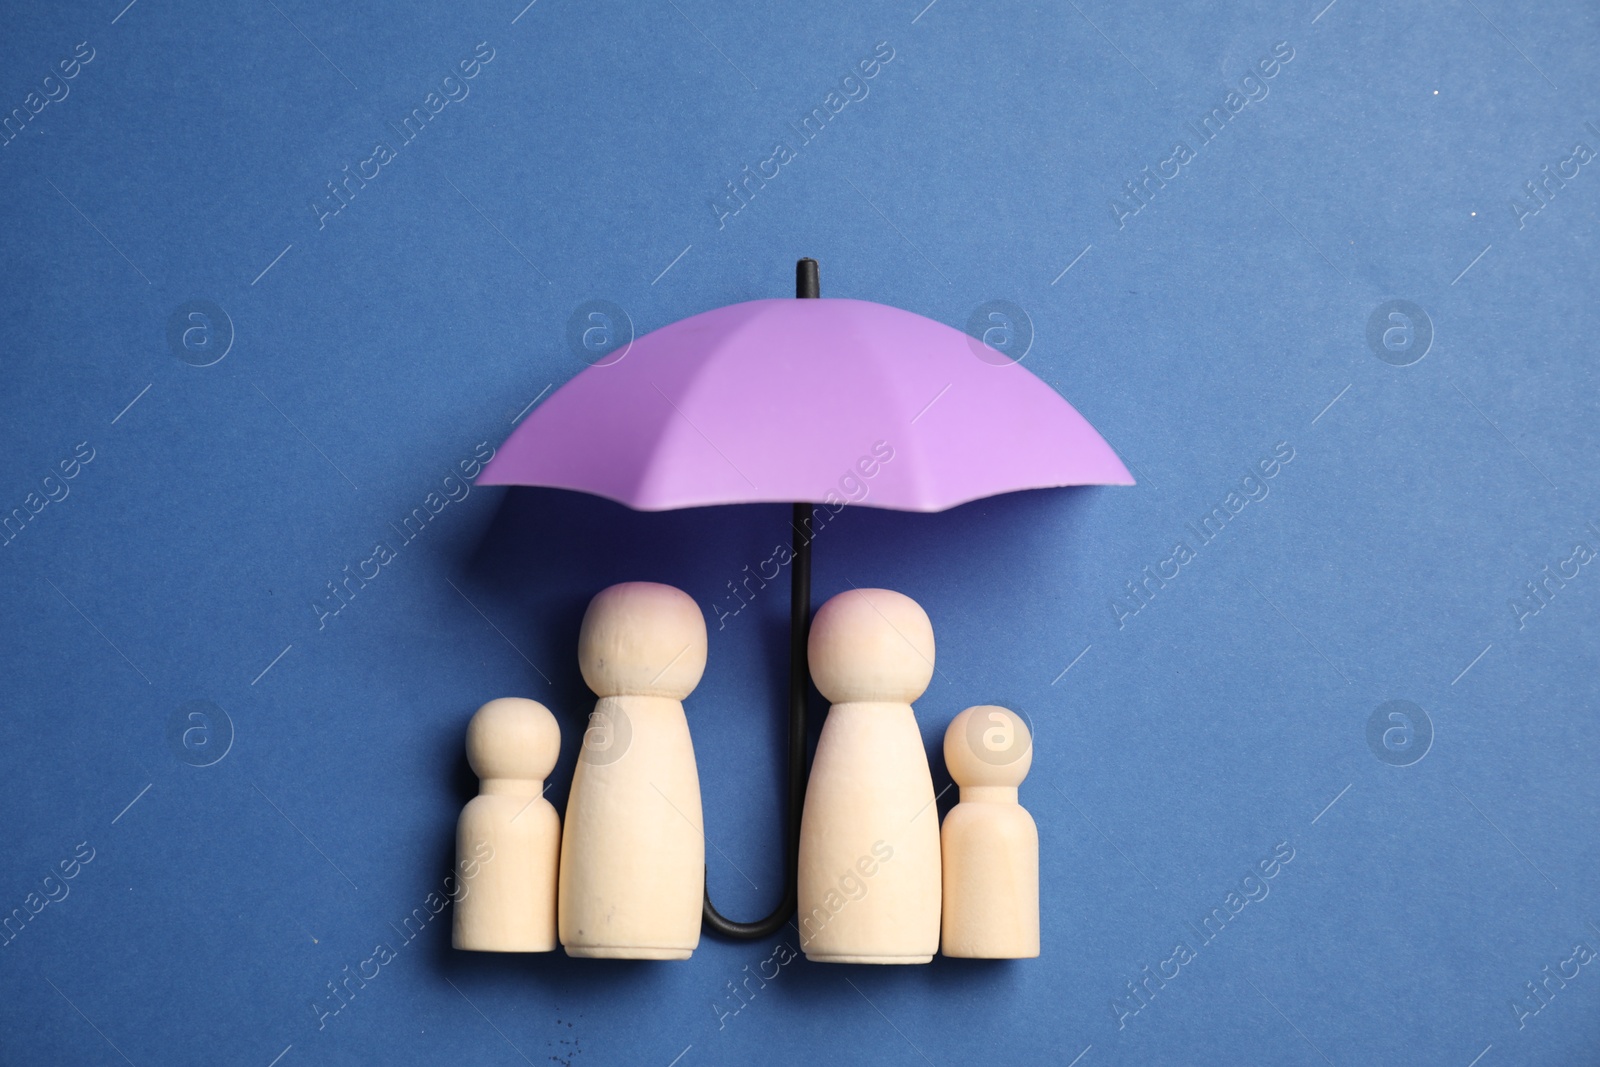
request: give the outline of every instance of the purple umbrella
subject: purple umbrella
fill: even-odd
[[[725,306],[682,320],[641,337],[618,357],[584,370],[555,393],[515,430],[477,480],[478,484],[543,486],[584,491],[645,511],[734,503],[794,501],[792,520],[788,865],[785,897],[773,914],[754,923],[731,922],[716,911],[707,892],[703,921],[714,932],[745,939],[770,936],[796,907],[795,869],[806,774],[807,635],[810,619],[810,550],[820,506],[832,512],[848,503],[919,512],[941,511],[975,499],[1023,489],[1093,484],[1133,485],[1133,479],[1109,446],[1075,409],[1030,371],[958,330],[907,311],[867,301],[819,298],[818,264],[805,258],[797,266],[797,300],[766,299]]]

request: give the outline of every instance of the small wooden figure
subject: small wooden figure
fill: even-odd
[[[544,780],[556,764],[561,736],[555,717],[543,705],[528,699],[502,698],[483,705],[469,722],[466,745],[468,761],[480,780],[480,794],[465,805],[458,822],[453,944],[458,949],[504,952],[542,952],[556,947],[557,870],[561,832],[559,815],[543,796]]]
[[[818,610],[809,634],[810,669],[815,686],[832,704],[819,740],[803,808],[798,879],[798,925],[802,949],[812,961],[891,964],[929,963],[939,943],[941,881],[938,818],[930,771],[911,703],[922,695],[932,678],[935,648],[931,623],[921,607],[903,594],[883,589],[853,589],[833,597]]]
[[[1038,830],[1031,815],[1018,804],[1018,787],[1030,769],[1032,757],[1031,734],[1018,714],[998,706],[975,706],[956,715],[946,731],[943,749],[948,772],[960,788],[959,800],[945,818],[941,834],[943,873],[942,955],[979,958],[1033,958],[1040,954]]]
[[[599,698],[585,733],[566,811],[559,884],[559,937],[569,956],[644,959],[687,959],[699,943],[705,870],[701,798],[691,738],[682,703],[700,681],[707,659],[707,630],[696,601],[680,590],[662,584],[635,582],[605,588],[589,604],[579,636],[579,661],[586,682]]]

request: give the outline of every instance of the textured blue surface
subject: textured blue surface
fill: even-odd
[[[795,5],[765,15],[696,0],[625,5],[111,1],[87,5],[11,4],[0,44],[0,222],[0,482],[4,705],[0,734],[0,1063],[181,1064],[925,1062],[1423,1064],[1593,1063],[1600,1040],[1597,802],[1600,534],[1595,370],[1600,18],[1589,4],[1158,3]],[[557,491],[465,489],[455,475],[583,363],[565,340],[574,308],[610,300],[641,332],[720,304],[787,293],[798,255],[822,260],[824,293],[889,302],[961,327],[985,301],[1010,300],[1032,319],[1031,366],[1092,420],[1135,470],[1138,487],[1029,494],[921,517],[849,509],[817,542],[817,602],[852,583],[903,589],[928,608],[940,642],[939,672],[918,710],[940,788],[943,724],[967,704],[1001,702],[1032,717],[1038,754],[1021,796],[1040,824],[1045,908],[1042,959],[881,970],[777,962],[781,943],[703,943],[688,964],[639,965],[453,953],[446,909],[410,936],[449,872],[455,815],[475,786],[461,754],[465,719],[486,698],[528,694],[556,710],[568,738],[550,796],[563,804],[589,699],[575,668],[575,631],[588,596],[625,577],[681,584],[714,618],[727,586],[784,536],[781,506],[645,516]],[[726,913],[754,917],[777,897],[784,591],[771,588],[712,635],[709,672],[688,705],[705,789],[711,885]],[[374,574],[347,604],[326,598],[347,569]],[[1209,540],[1190,528],[1218,506],[1228,518]],[[328,984],[375,968],[339,1002]]]

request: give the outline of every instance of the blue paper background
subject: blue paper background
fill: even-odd
[[[1600,539],[1596,474],[1596,162],[1536,202],[1524,186],[1599,138],[1600,15],[1588,4],[1120,4],[822,3],[755,12],[711,3],[206,3],[116,0],[88,5],[11,4],[1,42],[2,180],[0,510],[68,493],[8,531],[0,556],[5,701],[0,723],[0,916],[21,909],[0,950],[0,1063],[177,1064],[929,1062],[1419,1064],[1590,1063],[1600,1042],[1600,976],[1588,965],[1538,1001],[1524,987],[1599,939],[1595,706],[1600,568],[1571,562],[1537,614],[1526,587]],[[894,303],[959,327],[990,299],[1020,305],[1036,333],[1025,363],[1075,403],[1135,469],[1138,487],[1021,494],[930,517],[848,510],[817,545],[816,603],[852,583],[903,589],[928,608],[939,638],[939,673],[918,710],[939,788],[943,725],[967,704],[1001,702],[1032,717],[1038,754],[1021,796],[1040,824],[1045,909],[1042,959],[881,969],[788,963],[740,1009],[729,991],[794,933],[750,945],[706,939],[688,964],[647,965],[457,954],[445,911],[409,943],[395,929],[448,875],[455,815],[476,786],[461,757],[464,722],[484,699],[524,693],[555,708],[568,740],[549,795],[562,805],[589,703],[574,663],[576,626],[591,593],[625,577],[673,581],[711,608],[783,532],[782,507],[644,515],[566,493],[482,488],[446,508],[334,617],[310,606],[484,442],[497,445],[531,402],[584,366],[565,341],[569,315],[587,299],[611,300],[640,333],[716,305],[789,292],[797,255],[822,260],[824,293]],[[785,594],[776,588],[712,635],[709,675],[688,704],[705,794],[712,890],[726,913],[753,918],[777,897]],[[894,57],[738,214],[710,207],[881,41]],[[327,191],[483,41],[494,58],[335,215]],[[1368,318],[1393,298],[1420,305],[1433,334],[1421,361],[1392,366],[1368,341]],[[1294,457],[1210,544],[1186,531],[1282,441]],[[1294,857],[1209,945],[1192,929],[1283,841]],[[1294,55],[1209,144],[1191,128],[1281,42]],[[1179,140],[1195,157],[1120,226],[1110,202]],[[1368,719],[1390,699],[1419,705],[1434,735],[1423,759],[1417,732],[1368,743]],[[383,942],[396,957],[321,1026],[312,1004]],[[1130,618],[1110,605],[1183,540],[1195,557]],[[1134,1014],[1113,1002],[1184,940],[1197,956]],[[94,54],[70,81],[40,85],[82,41]],[[181,338],[194,300],[216,304],[200,332]],[[32,115],[28,93],[69,93]]]

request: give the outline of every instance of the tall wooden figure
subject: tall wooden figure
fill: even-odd
[[[585,681],[599,698],[584,737],[568,801],[561,856],[559,900],[560,940],[569,956],[642,959],[687,959],[698,945],[704,892],[704,845],[701,798],[691,738],[682,703],[702,677],[708,653],[704,617],[694,600],[677,588],[636,581],[606,588],[591,601],[579,632],[579,661]]]
[[[798,922],[802,949],[812,961],[891,964],[927,963],[939,946],[941,882],[938,819],[930,771],[910,702],[921,696],[932,678],[935,649],[932,626],[921,606],[901,593],[878,589],[854,589],[832,598],[817,611],[808,640],[812,681],[831,705],[816,751],[803,810],[798,875]]]
[[[480,780],[480,794],[467,804],[458,820],[456,877],[460,880],[453,915],[453,945],[459,949],[505,952],[544,952],[556,947],[557,869],[561,831],[559,815],[543,797],[544,781],[556,763],[561,736],[554,716],[540,703],[525,699],[503,698],[486,703],[473,715],[467,730],[467,758]]]
[[[1024,720],[1014,712],[997,706],[976,706],[959,713],[951,722],[944,737],[944,755],[949,774],[960,787],[959,800],[945,818],[942,830],[943,886],[942,953],[947,956],[985,958],[1032,958],[1040,954],[1038,830],[1031,815],[1018,804],[1018,788],[1032,765],[1031,735]]]

